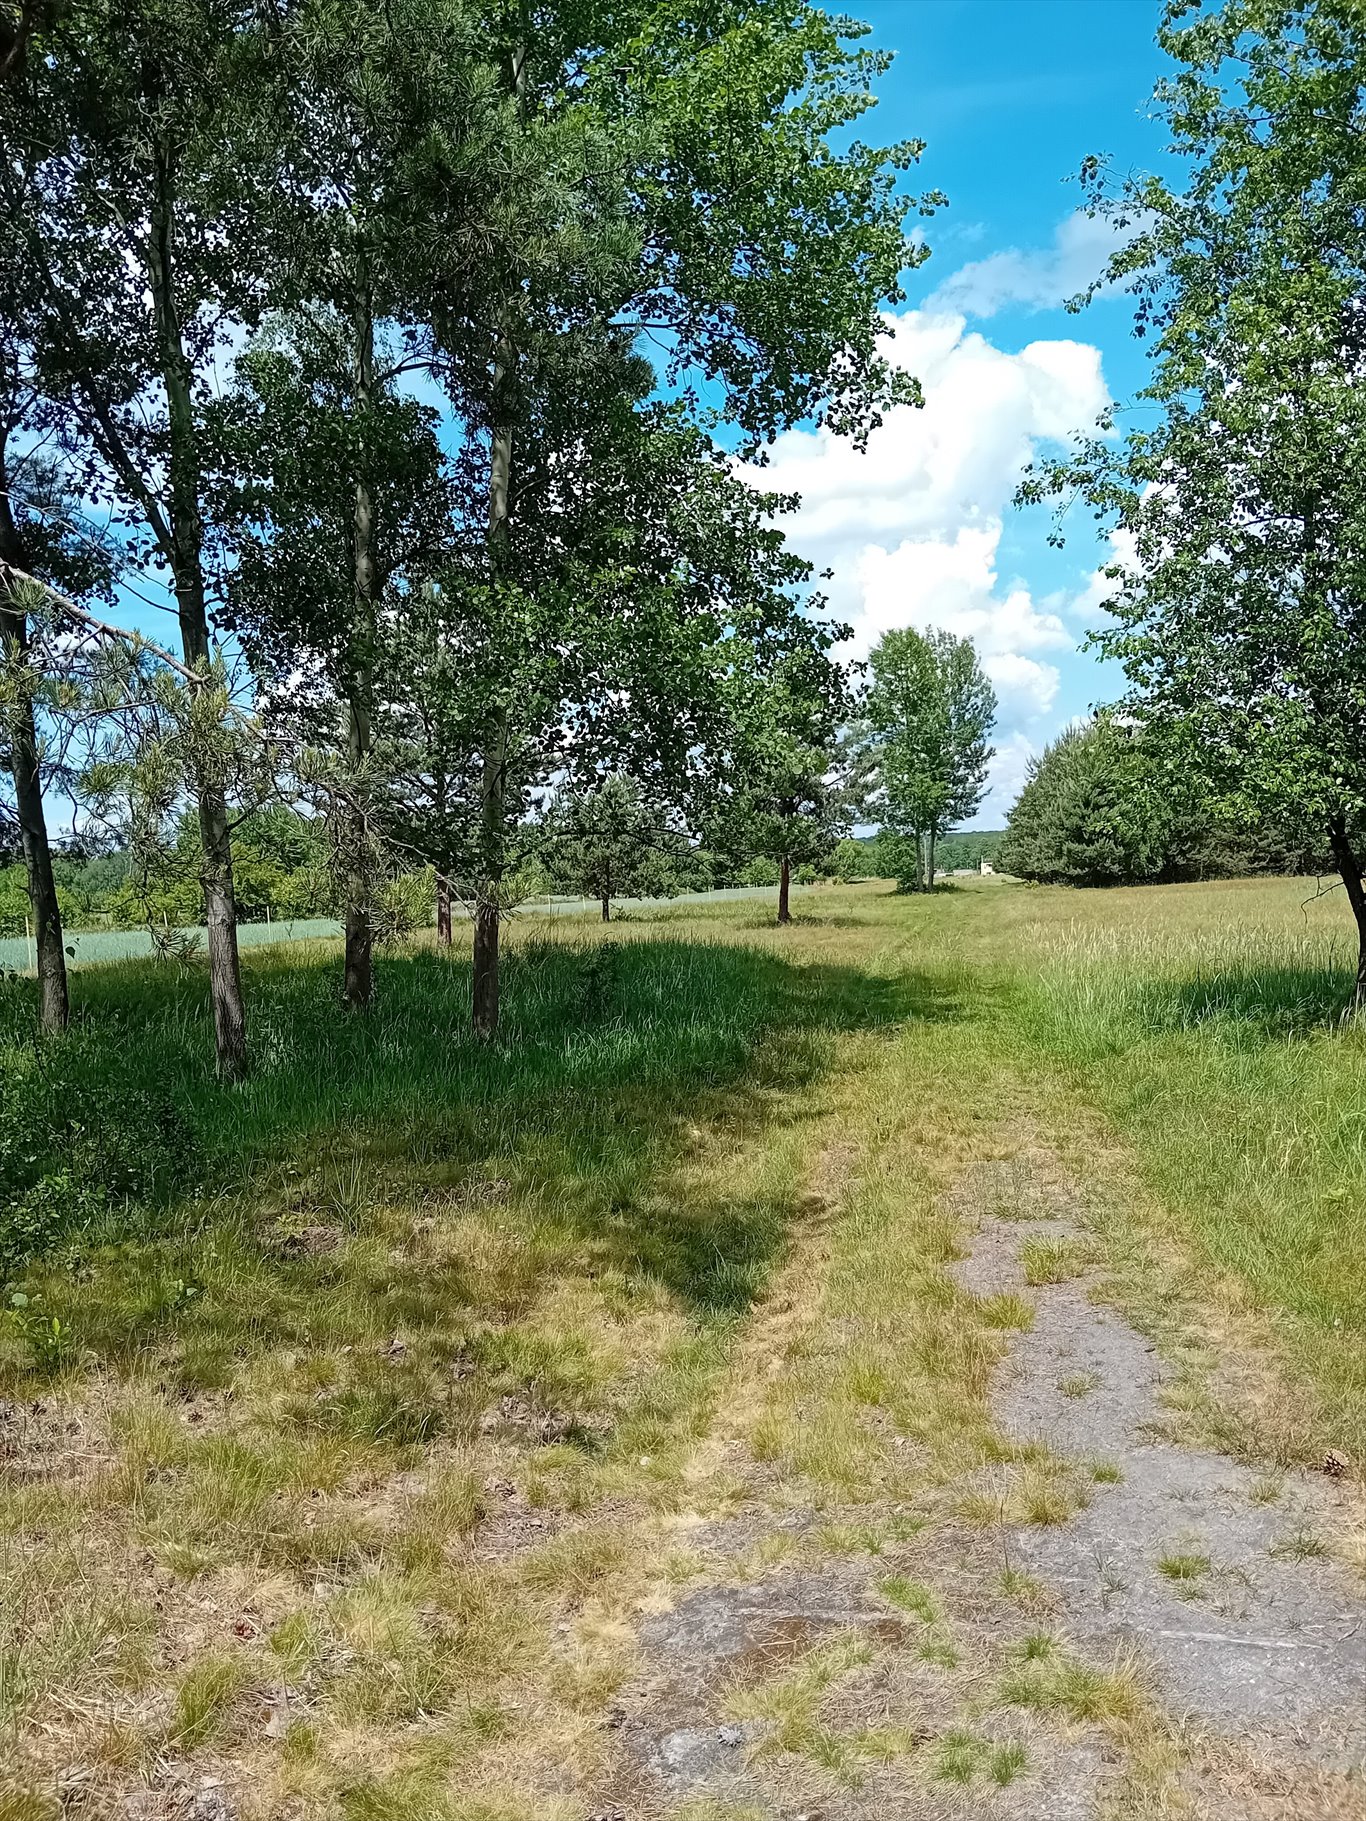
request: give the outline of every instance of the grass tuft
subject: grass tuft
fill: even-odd
[[[1064,1282],[1085,1272],[1094,1261],[1095,1249],[1090,1243],[1075,1236],[1030,1235],[1021,1244],[1019,1256],[1026,1284],[1034,1287]]]

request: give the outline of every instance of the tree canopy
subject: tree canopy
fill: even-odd
[[[1155,96],[1186,175],[1114,180],[1098,162],[1086,168],[1090,207],[1132,229],[1107,273],[1135,296],[1137,331],[1149,342],[1150,374],[1137,427],[1102,434],[1028,482],[1026,496],[1082,497],[1117,539],[1107,623],[1095,643],[1124,666],[1131,686],[1124,713],[1182,750],[1182,762],[1249,823],[1266,817],[1317,822],[1329,837],[1362,934],[1358,997],[1366,992],[1366,899],[1353,827],[1366,803],[1366,591],[1366,389],[1362,385],[1366,244],[1359,97],[1366,78],[1366,19],[1345,0],[1230,0],[1206,16],[1170,5],[1159,38],[1177,67]]]
[[[984,795],[988,764],[994,752],[989,743],[997,702],[971,641],[943,631],[906,628],[886,633],[870,655],[871,680],[864,705],[864,739],[874,767],[872,799],[886,833],[911,846],[920,859],[915,881],[926,889],[933,888],[936,842],[950,827],[975,815]]]

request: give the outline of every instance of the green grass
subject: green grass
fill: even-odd
[[[1176,1586],[1177,1590],[1186,1594],[1197,1594],[1204,1581],[1212,1571],[1213,1564],[1207,1553],[1191,1550],[1178,1550],[1165,1553],[1159,1557],[1157,1565],[1159,1572]]]
[[[1051,1156],[1084,1201],[1085,1241],[1024,1241],[1025,1276],[1041,1287],[1088,1267],[1171,1347],[1191,1332],[1275,1365],[1286,1391],[1253,1403],[1239,1446],[1366,1459],[1366,1259],[1353,1237],[1366,1190],[1366,1037],[1334,1021],[1346,984],[1342,911],[1289,882],[1084,894],[985,881],[929,898],[897,898],[878,886],[811,894],[781,933],[752,902],[641,913],[619,927],[510,932],[504,1038],[488,1049],[467,1036],[468,961],[423,948],[381,956],[373,1013],[342,1016],[333,947],[252,953],[245,964],[256,1070],[235,1090],[213,1081],[203,973],[137,963],[79,973],[73,1031],[47,1050],[32,1040],[32,983],[0,981],[0,1272],[26,1301],[0,1327],[0,1397],[52,1413],[34,1429],[41,1467],[0,1486],[0,1729],[94,1769],[100,1800],[114,1806],[157,1754],[238,1765],[261,1813],[547,1817],[591,1809],[603,1717],[629,1673],[636,1616],[660,1588],[705,1572],[673,1515],[731,1509],[726,1449],[740,1436],[787,1506],[830,1514],[809,1536],[755,1543],[755,1575],[828,1555],[863,1556],[929,1675],[961,1676],[934,1585],[920,1510],[958,1509],[981,1523],[1063,1524],[1118,1469],[1045,1457],[999,1434],[988,1404],[993,1372],[1034,1309],[1014,1293],[973,1296],[948,1271],[965,1243],[953,1196],[985,1158],[997,1172],[975,1213],[1069,1215],[1045,1177]],[[836,1639],[733,1698],[771,1741],[846,1783],[910,1749],[908,1736],[839,1709],[868,1661],[863,1642]],[[1144,1711],[1133,1667],[1080,1665],[1041,1633],[1001,1671],[999,1701],[1123,1730]],[[952,1732],[926,1750],[923,1775],[1007,1784],[1023,1767],[1019,1746]],[[1175,1395],[1210,1419],[1257,1374],[1203,1382],[1210,1346],[1179,1348]],[[1048,1589],[1007,1567],[999,1591],[1047,1624]],[[576,1796],[546,1790],[544,1765],[572,1764]],[[1303,1558],[1329,1543],[1292,1532],[1275,1553]],[[1085,1398],[1091,1375],[1073,1374],[1058,1390]],[[280,1687],[289,1713],[266,1729]]]
[[[1026,1284],[1033,1287],[1063,1282],[1084,1272],[1093,1261],[1095,1249],[1079,1237],[1030,1235],[1022,1244],[1019,1256]]]
[[[1161,1202],[1181,1243],[1199,1264],[1226,1278],[1266,1324],[1321,1400],[1320,1434],[1350,1434],[1359,1456],[1366,1435],[1366,1253],[1343,1244],[1347,1223],[1366,1197],[1366,1031],[1340,1023],[1351,980],[1352,929],[1339,893],[1315,902],[1311,882],[1280,880],[1109,892],[1019,891],[1007,901],[998,940],[1018,943],[1023,958],[1016,972],[1020,1038],[1051,1059],[1128,1140],[1145,1186]]]

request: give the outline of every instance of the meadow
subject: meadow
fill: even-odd
[[[257,1069],[241,1088],[216,1084],[199,969],[135,962],[77,974],[74,1028],[50,1049],[33,1044],[30,982],[0,983],[0,1165],[9,1310],[0,1351],[0,1718],[3,1821],[40,1821],[74,1798],[111,1813],[130,1791],[222,1791],[235,1814],[492,1821],[583,1816],[613,1763],[613,1702],[637,1669],[636,1620],[707,1571],[690,1541],[696,1525],[748,1507],[736,1460],[762,1464],[772,1505],[825,1514],[806,1546],[840,1555],[946,1520],[991,1522],[970,1489],[982,1467],[1015,1469],[1038,1522],[1076,1493],[1068,1464],[1014,1450],[992,1421],[987,1389],[1009,1334],[1031,1320],[1025,1298],[971,1294],[948,1270],[985,1195],[1026,1200],[1041,1170],[1068,1184],[1116,1302],[1164,1351],[1172,1422],[1273,1474],[1339,1452],[1355,1475],[1366,1460],[1366,1037],[1338,1020],[1350,975],[1346,908],[1290,879],[1086,893],[986,879],[907,898],[878,883],[811,892],[786,931],[755,901],[629,912],[616,924],[514,922],[502,1040],[489,1050],[467,1036],[468,957],[420,945],[382,957],[373,1012],[341,1014],[334,943],[247,956]],[[887,1734],[811,1732],[801,1689],[782,1695],[786,1734],[852,1777],[865,1757],[910,1748]],[[1132,1704],[1116,1695],[1112,1723],[1133,1729]],[[925,1771],[955,1760],[950,1729]]]

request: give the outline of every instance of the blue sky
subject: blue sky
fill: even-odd
[[[849,8],[873,26],[873,42],[897,54],[860,136],[880,142],[911,135],[928,141],[915,186],[945,190],[950,206],[925,226],[933,257],[912,276],[896,351],[925,384],[928,406],[879,432],[864,460],[807,430],[782,439],[765,480],[802,491],[805,507],[789,533],[803,551],[834,568],[833,605],[856,626],[855,656],[892,624],[945,624],[976,637],[1000,694],[999,757],[979,824],[999,826],[1020,782],[1026,758],[1073,716],[1118,693],[1119,680],[1076,649],[1098,597],[1097,565],[1106,555],[1080,514],[1061,553],[1048,548],[1048,512],[1017,513],[1009,502],[1025,460],[1088,426],[1105,400],[1132,396],[1145,370],[1125,297],[1104,298],[1077,316],[1060,307],[1104,263],[1107,230],[1081,216],[1075,175],[1088,153],[1110,154],[1122,170],[1160,167],[1166,140],[1147,102],[1166,61],[1153,42],[1161,0],[866,0]]]

